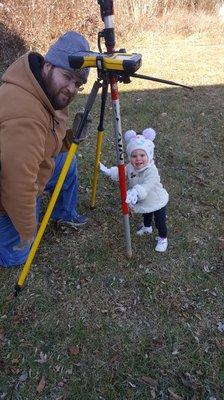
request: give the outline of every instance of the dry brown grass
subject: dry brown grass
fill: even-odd
[[[157,17],[152,17],[150,29],[157,32],[163,33],[170,36],[171,34],[187,37],[193,34],[200,34],[207,35],[211,37],[223,36],[224,30],[224,23],[218,19],[216,14],[212,14],[205,10],[201,10],[197,12],[192,12],[192,10],[188,10],[181,8],[176,7],[165,13],[159,18]]]
[[[71,29],[81,32],[95,45],[98,31],[104,27],[101,20],[99,6],[96,0],[72,0],[68,1],[40,0],[31,1],[21,0],[5,0],[0,6],[0,51],[4,68],[19,55],[23,52],[30,49],[45,52],[50,43],[62,33]],[[137,36],[143,36],[146,31],[187,36],[196,33],[209,32],[210,35],[224,34],[224,24],[218,20],[217,12],[220,1],[198,0],[134,0],[116,0],[114,4],[115,12],[114,18],[117,38],[133,40]]]

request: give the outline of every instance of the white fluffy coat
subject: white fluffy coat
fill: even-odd
[[[135,188],[138,193],[138,200],[136,204],[131,207],[135,213],[150,213],[158,210],[164,207],[168,203],[169,197],[168,193],[163,187],[160,181],[160,178],[157,167],[155,165],[153,160],[151,163],[142,170],[139,171],[135,170],[131,163],[128,163],[125,168],[129,189]],[[110,170],[112,180],[118,181],[118,168],[113,166]]]

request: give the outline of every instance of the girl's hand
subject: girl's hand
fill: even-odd
[[[111,169],[106,167],[105,165],[100,162],[99,164],[100,168],[100,171],[104,173],[106,175],[110,177],[111,177]]]
[[[134,188],[130,189],[127,192],[126,202],[131,206],[135,205],[137,203],[138,197],[138,193],[136,189]]]

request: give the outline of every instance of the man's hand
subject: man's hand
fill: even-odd
[[[73,139],[76,135],[78,127],[81,121],[83,114],[82,112],[78,112],[75,116],[72,126],[72,128],[67,130],[66,133],[66,135],[64,139],[64,144],[62,152],[63,151],[67,151],[69,150],[72,143],[73,143]],[[87,135],[89,128],[91,124],[92,120],[90,116],[88,116],[88,117],[83,128],[80,139],[78,140],[84,140]]]
[[[83,114],[85,113],[79,112],[75,114],[74,120],[72,125],[72,129],[73,137],[75,137],[80,123],[83,117]],[[92,120],[90,116],[88,116],[83,127],[80,139],[84,140],[87,135],[88,135],[88,131],[92,122]]]
[[[127,192],[126,202],[131,206],[133,206],[137,203],[138,197],[138,193],[136,189],[134,188],[130,189]]]

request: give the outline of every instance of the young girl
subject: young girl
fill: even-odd
[[[169,196],[167,192],[163,187],[160,181],[160,177],[157,169],[154,163],[154,145],[153,141],[157,133],[151,128],[147,129],[143,130],[142,134],[138,134],[132,130],[127,131],[124,136],[127,144],[126,151],[130,162],[126,166],[126,175],[128,182],[129,189],[127,192],[127,196],[126,201],[134,212],[143,214],[143,223],[141,227],[137,232],[138,235],[151,234],[152,232],[152,217],[154,216],[155,225],[158,231],[157,243],[155,250],[159,252],[165,252],[168,246],[166,220],[166,206],[168,202]],[[116,167],[107,168],[102,164],[100,162],[100,170],[113,180],[118,180],[118,168]]]

